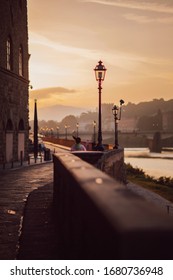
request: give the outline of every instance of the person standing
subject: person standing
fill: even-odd
[[[75,139],[75,143],[73,146],[72,144],[71,151],[86,151],[86,149],[84,145],[82,144],[81,143],[81,138],[79,137],[74,137],[73,135],[74,141]]]

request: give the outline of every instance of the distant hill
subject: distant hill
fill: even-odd
[[[39,120],[43,120],[47,121],[50,120],[61,121],[65,116],[70,115],[78,116],[79,115],[83,112],[85,112],[89,109],[86,108],[82,108],[70,106],[59,105],[55,105],[53,106],[41,108],[38,108],[38,118]],[[30,120],[32,120],[34,119],[34,115],[33,111],[30,111]]]
[[[123,118],[139,118],[143,116],[151,116],[157,114],[159,108],[162,112],[166,112],[173,111],[173,99],[166,101],[162,98],[163,99],[154,99],[153,101],[141,102],[137,104],[131,103],[130,102],[126,105],[123,106],[123,110],[122,115]],[[87,112],[91,112],[91,114],[97,110],[93,108],[85,108],[69,106],[61,105],[53,105],[55,106],[51,106],[42,108],[38,108],[38,118],[41,122],[41,120],[49,121],[47,120],[52,120],[60,122],[63,118],[69,115],[73,115],[78,117],[83,113]],[[105,104],[103,105],[107,105],[108,109],[103,111],[106,111],[101,113],[105,119],[108,115],[112,116],[112,111],[110,107],[110,104]],[[34,115],[33,111],[30,111],[30,120],[34,120]],[[87,120],[88,117],[89,119],[89,114],[84,114],[83,117],[83,121]]]
[[[149,116],[153,115],[157,113],[159,109],[163,112],[173,111],[173,99],[166,101],[163,99],[154,99],[153,101],[143,102],[137,103],[139,104],[129,103],[125,106],[124,107],[123,116],[127,118],[130,117],[136,117]]]

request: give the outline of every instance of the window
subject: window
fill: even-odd
[[[9,37],[6,43],[7,58],[7,68],[8,70],[12,70],[12,45],[10,37]]]
[[[23,50],[21,45],[19,48],[19,75],[22,76],[23,76]]]
[[[13,130],[13,124],[11,120],[12,119],[8,119],[6,126],[6,130],[11,131]]]
[[[18,128],[20,132],[21,131],[24,130],[24,123],[23,119],[20,119]]]

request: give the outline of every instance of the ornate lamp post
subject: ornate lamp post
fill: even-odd
[[[116,105],[113,106],[112,110],[113,116],[114,114],[115,126],[115,142],[114,149],[118,149],[119,144],[118,143],[118,122],[121,118],[121,112],[123,103],[124,105],[124,100],[121,99],[120,102],[120,107],[119,107]],[[119,115],[118,113],[119,111]]]
[[[104,65],[103,66],[101,59],[96,66],[94,70],[95,72],[96,81],[98,81],[99,98],[99,109],[98,126],[98,139],[97,150],[104,150],[102,143],[102,136],[101,119],[101,92],[102,88],[101,85],[105,78],[106,70],[107,70]]]
[[[76,124],[77,134],[77,138],[79,135],[79,123]]]
[[[93,121],[93,146],[97,145],[96,144],[96,121]]]

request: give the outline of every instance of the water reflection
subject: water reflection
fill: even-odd
[[[133,167],[137,167],[143,169],[145,173],[156,178],[163,176],[169,177],[173,177],[173,151],[164,151],[161,153],[150,153],[148,148],[135,148],[129,149],[131,148],[125,148],[125,161],[126,163],[130,163]]]

